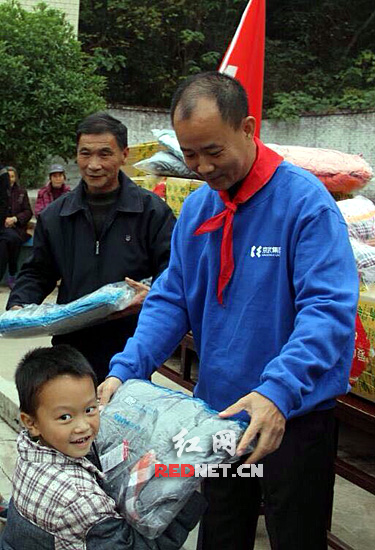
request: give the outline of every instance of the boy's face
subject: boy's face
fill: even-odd
[[[66,455],[75,458],[84,457],[89,451],[91,445],[99,430],[99,413],[95,388],[91,377],[87,376],[81,378],[68,375],[62,375],[44,384],[38,397],[38,404],[36,416],[31,416],[21,412],[21,419],[32,437],[39,437],[42,444],[55,449]]]

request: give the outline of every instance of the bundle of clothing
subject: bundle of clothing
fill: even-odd
[[[58,304],[46,303],[39,305],[34,304],[26,305],[21,309],[7,311],[0,316],[0,337],[19,338],[47,335],[58,335],[72,332],[79,329],[96,324],[115,312],[125,309],[134,297],[136,291],[125,282],[106,284],[97,290],[67,304]]]
[[[373,175],[372,167],[359,155],[348,154],[336,150],[288,145],[266,144],[286,160],[316,175],[331,193],[348,193],[363,188],[371,179]],[[152,132],[163,149],[151,157],[138,162],[135,166],[139,169],[149,174],[199,179],[199,175],[189,170],[184,162],[184,158],[174,131],[170,129],[153,129]]]
[[[194,179],[200,179],[198,175],[187,167],[184,161],[184,157],[176,137],[174,130],[164,129],[165,130],[153,129],[152,131],[158,142],[164,148],[150,157],[137,162],[134,167],[148,174],[163,176],[171,176]]]
[[[363,188],[371,179],[373,175],[372,167],[359,155],[349,154],[331,149],[316,148],[297,146],[288,146],[272,144],[267,144],[267,146],[274,150],[286,160],[312,173],[317,176],[331,193],[348,193]]]
[[[349,236],[361,280],[363,284],[367,285],[375,283],[375,204],[369,199],[362,196],[356,196],[355,198],[338,201],[337,204],[347,224],[348,228]]]
[[[199,485],[201,480],[195,472],[206,475],[208,465],[230,463],[238,460],[235,450],[247,426],[244,422],[221,418],[201,400],[142,380],[129,380],[124,383],[101,413],[101,425],[97,440],[97,447],[104,474],[103,488],[115,501],[120,512],[140,533],[149,538],[157,538],[182,508]],[[168,477],[172,472],[179,477]],[[251,452],[253,444],[247,450]]]

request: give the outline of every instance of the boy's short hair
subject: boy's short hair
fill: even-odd
[[[68,375],[79,378],[87,376],[92,378],[95,388],[97,387],[97,381],[96,376],[92,368],[84,356],[78,350],[68,345],[62,344],[52,347],[43,347],[37,348],[27,353],[21,360],[16,369],[15,378],[20,404],[20,411],[30,415],[35,416],[38,405],[38,397],[43,387],[48,381],[52,380],[61,375]]]

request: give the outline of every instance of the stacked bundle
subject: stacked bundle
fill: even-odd
[[[151,155],[146,155],[147,147],[152,144],[145,144],[140,157],[138,150],[140,146],[137,146],[137,161],[130,169],[137,174],[148,174],[139,181],[141,185],[155,185],[163,179],[163,187],[168,204],[173,200],[173,210],[178,215],[184,200],[197,186],[202,185],[198,175],[190,170],[185,164],[183,155],[174,131],[170,129],[154,129],[152,131],[157,140],[149,150]],[[336,150],[295,146],[287,146],[272,144],[266,145],[274,150],[288,161],[309,171],[318,177],[337,200],[351,196],[352,192],[363,188],[371,180],[373,173],[369,164],[359,155],[347,154]],[[173,187],[171,183],[170,178],[173,178]],[[170,193],[167,192],[170,185]]]
[[[366,286],[375,282],[375,206],[372,201],[362,196],[356,196],[358,197],[336,202],[348,226],[349,235],[356,261],[361,280]]]
[[[375,402],[375,290],[374,286],[375,280],[375,206],[373,202],[363,196],[358,196],[353,199],[344,200],[337,203],[347,224],[349,235],[361,280],[365,287],[361,292],[358,307],[358,314],[356,324],[356,333],[355,354],[353,366],[359,365],[360,376],[354,380],[352,391]]]
[[[267,146],[274,150],[288,161],[316,175],[324,184],[331,193],[348,193],[363,188],[372,178],[373,172],[369,164],[359,155],[348,154],[336,150],[295,146],[284,146],[273,144],[267,144]]]

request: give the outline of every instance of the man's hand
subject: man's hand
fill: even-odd
[[[97,394],[100,401],[100,408],[101,408],[108,403],[113,395],[122,384],[121,380],[115,377],[108,377],[105,381],[98,386]]]
[[[4,222],[5,228],[11,228],[15,226],[17,222],[17,217],[15,216],[11,217],[6,217]]]
[[[246,461],[245,464],[253,464],[258,462],[265,456],[276,450],[280,445],[284,434],[286,421],[284,416],[271,400],[256,392],[251,392],[223,411],[219,413],[219,417],[226,418],[245,410],[249,414],[251,421],[242,438],[237,448],[237,455],[244,454],[246,448],[251,441],[259,434],[259,439],[254,451]]]
[[[136,295],[126,308],[121,311],[116,312],[112,314],[107,318],[110,320],[116,320],[125,317],[129,315],[137,314],[141,309],[143,303],[150,289],[148,285],[135,281],[129,278],[125,278],[126,283],[131,287],[136,290]]]
[[[16,310],[23,309],[23,306],[19,305],[15,305],[11,307],[10,310]]]

